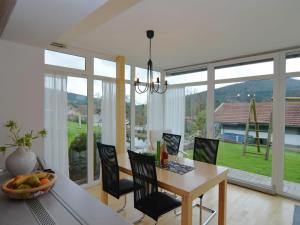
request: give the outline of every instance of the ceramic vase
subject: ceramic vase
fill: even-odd
[[[27,174],[33,171],[34,168],[37,162],[36,155],[31,151],[25,150],[24,148],[20,147],[18,147],[15,151],[8,156],[6,160],[6,168],[10,174],[11,173],[14,177],[15,176],[23,174]]]

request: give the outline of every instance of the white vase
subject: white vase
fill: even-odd
[[[7,157],[6,162],[6,169],[14,176],[25,174],[32,172],[37,162],[36,155],[32,151],[28,151],[21,147],[18,147],[14,152]]]

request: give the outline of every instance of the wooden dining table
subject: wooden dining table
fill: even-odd
[[[215,186],[219,185],[218,217],[218,225],[226,225],[227,188],[227,182],[228,168],[220,166],[217,166],[192,160],[185,158],[181,158],[176,160],[178,163],[194,167],[194,170],[188,172],[182,175],[157,167],[156,171],[157,175],[158,185],[163,189],[181,196],[182,200],[181,213],[181,225],[192,225],[192,209],[193,200],[197,198]],[[124,173],[132,176],[131,168],[128,153],[122,153],[117,155],[119,167],[119,170]],[[101,200],[104,204],[108,204],[108,194],[102,190],[101,196]]]

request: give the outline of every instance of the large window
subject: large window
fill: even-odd
[[[69,164],[69,168],[70,178],[80,184],[87,182],[87,125],[87,113],[88,109],[87,104],[87,80],[84,78],[72,77],[68,77],[67,82],[67,88],[68,110],[68,144]]]
[[[184,150],[192,150],[194,142],[194,137],[200,136],[202,137],[206,137],[206,108],[207,88],[206,84],[201,86],[191,86],[185,87],[185,121],[184,144]]]
[[[292,54],[294,55],[289,55],[286,60],[286,71],[287,73],[294,72],[299,72],[300,70],[300,54]]]
[[[74,69],[85,70],[85,58],[73,55],[63,53],[47,50],[45,50],[44,58],[45,62],[45,64],[57,66],[70,68]]]
[[[115,78],[116,76],[116,63],[112,61],[104,60],[105,59],[94,58],[94,74],[97,75],[102,76]]]
[[[143,149],[147,147],[147,91],[146,93],[140,94],[136,94],[135,97],[135,149]]]
[[[274,65],[273,60],[263,60],[265,61],[256,62],[248,63],[250,62],[225,66],[221,66],[216,68],[215,73],[215,79],[217,80],[228,79],[246,77],[264,75],[269,75],[274,73]]]
[[[101,105],[102,95],[102,81],[100,80],[94,80],[94,93],[93,98],[94,108],[93,121],[94,147],[93,151],[94,155],[94,178],[95,180],[99,179],[100,173],[100,164],[99,155],[96,143],[98,140],[101,144],[102,122],[103,124],[102,115]]]
[[[184,73],[177,73],[169,74],[166,79],[170,85],[175,84],[191,83],[198,82],[207,81],[207,70],[205,69],[197,71]]]
[[[293,77],[286,80],[286,90],[285,113],[285,138],[284,161],[284,192],[291,194],[291,195],[300,197],[300,142],[300,77]]]
[[[273,86],[272,80],[252,80],[237,83],[217,84],[215,87],[215,109],[214,118],[215,138],[220,139],[217,164],[226,166],[231,168],[230,176],[236,179],[243,180],[247,182],[254,182],[260,185],[271,185],[272,155],[271,147],[269,144],[269,155],[267,151],[268,138],[271,138],[272,131],[271,128]],[[249,127],[247,128],[248,120],[249,122]],[[253,110],[249,110],[251,106]],[[253,115],[256,114],[256,119]],[[250,116],[251,120],[248,119]]]
[[[126,112],[125,116],[126,136],[125,135],[126,141],[126,149],[131,149],[131,105],[130,100],[131,102],[130,89],[131,85],[129,84],[125,84],[125,114]]]
[[[300,179],[299,175],[300,155],[298,150],[300,137],[299,125],[300,117],[300,84],[300,74],[300,57],[297,50],[291,54],[281,52],[260,56],[250,57],[248,61],[244,58],[221,62],[212,63],[186,71],[174,70],[167,71],[167,79],[170,91],[171,87],[180,89],[180,95],[185,112],[180,115],[185,124],[181,123],[178,133],[184,134],[182,141],[188,157],[192,157],[194,137],[199,136],[219,139],[220,143],[218,153],[217,164],[226,166],[230,168],[229,178],[247,184],[272,188],[272,183],[276,187],[272,189],[279,193],[284,192],[300,198]],[[93,62],[86,63],[86,57],[45,50],[45,61],[47,72],[56,67],[54,71],[69,77],[67,82],[68,100],[68,137],[69,169],[71,179],[81,184],[99,179],[100,166],[98,153],[95,143],[106,137],[105,127],[101,107],[109,94],[105,94],[105,83],[114,83],[116,76],[116,62],[97,58],[93,58]],[[151,108],[148,93],[131,95],[134,87],[131,80],[130,65],[125,65],[125,89],[126,149],[142,149],[147,148],[147,121]],[[280,117],[284,109],[282,88],[286,84],[285,114],[285,137],[279,135],[279,131],[271,127],[284,127],[283,118],[272,118],[275,116]],[[281,165],[272,168],[272,158],[281,159],[284,164],[283,191],[278,177],[282,175]],[[140,82],[147,82],[147,69],[135,67],[135,78],[139,78]],[[93,135],[94,145],[86,141],[92,137],[87,138],[88,129]],[[92,119],[87,119],[88,109],[93,109]],[[161,77],[160,73],[154,71],[153,80]],[[286,56],[286,66],[281,59]],[[273,88],[278,91],[273,98]],[[88,167],[87,163],[93,163],[93,167]],[[285,141],[284,149],[279,146]],[[249,115],[252,119],[247,126]],[[91,94],[91,84],[95,90]],[[279,109],[283,109],[273,112],[273,108]],[[286,76],[286,83],[281,80]],[[93,68],[85,67],[93,64]],[[255,122],[254,111],[257,117]],[[94,70],[94,74],[88,73]],[[280,76],[276,73],[281,71]],[[93,168],[92,172],[87,170]]]

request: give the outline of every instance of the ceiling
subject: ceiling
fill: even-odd
[[[155,69],[165,69],[251,54],[283,48],[300,45],[300,31],[299,27],[300,15],[300,0],[253,0],[249,1],[233,0],[117,0],[110,0],[100,7],[104,0],[86,2],[77,0],[55,0],[49,1],[19,0],[4,33],[4,38],[37,45],[59,41],[70,46],[86,49],[113,56],[124,55],[129,63],[145,67],[148,55],[148,41],[145,34],[146,29],[153,29],[155,33],[152,48],[152,56]],[[123,6],[118,7],[125,1],[128,2]],[[35,5],[34,11],[30,6]],[[110,3],[110,7],[105,6]]]
[[[145,34],[146,29],[155,29],[155,36],[153,42],[153,58],[154,68],[165,69],[188,65],[261,52],[293,46],[300,45],[300,31],[299,27],[300,15],[300,0],[254,0],[248,1],[232,0],[144,0],[137,4],[92,31],[81,36],[69,43],[74,46],[92,50],[111,55],[121,54],[126,56],[127,61],[146,67],[148,52],[148,41]]]
[[[42,47],[46,47],[64,33],[86,17],[97,8],[108,0],[89,0],[88,5],[86,1],[78,0],[18,0],[3,33],[1,38],[30,45]]]

